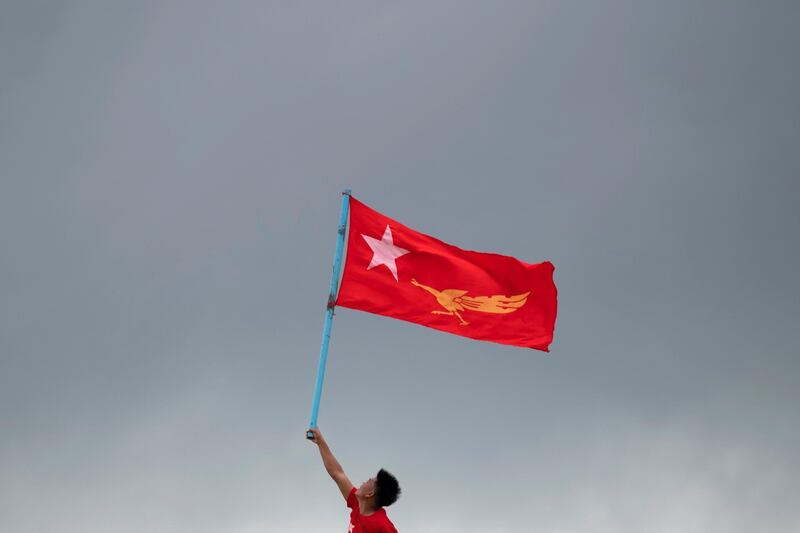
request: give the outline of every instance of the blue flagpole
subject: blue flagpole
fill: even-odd
[[[338,229],[338,234],[326,314],[323,330],[321,347],[309,427],[316,428],[320,401],[325,371],[333,317],[343,250],[349,206],[350,189],[345,189],[342,193],[342,199]],[[312,439],[314,434],[307,431],[306,437]]]

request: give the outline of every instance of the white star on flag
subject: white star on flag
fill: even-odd
[[[396,280],[399,281],[397,272],[396,259],[410,252],[394,245],[391,231],[389,225],[387,225],[381,240],[362,234],[361,235],[365,240],[373,252],[373,256],[367,269],[369,270],[380,265],[385,265],[391,272]]]

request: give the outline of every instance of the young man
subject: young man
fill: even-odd
[[[314,435],[312,441],[317,444],[326,470],[336,483],[351,510],[349,533],[398,533],[383,508],[390,505],[396,501],[401,492],[398,482],[394,476],[382,469],[378,472],[376,476],[366,481],[357,489],[353,485],[347,477],[341,466],[332,453],[321,433],[317,428],[307,430]]]

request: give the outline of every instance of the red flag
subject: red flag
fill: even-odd
[[[554,266],[549,262],[529,264],[509,256],[463,250],[432,237],[413,230],[377,212],[351,197],[350,202],[350,225],[346,262],[336,305],[404,320],[470,338],[548,351],[552,341],[557,309],[557,292],[553,279]]]

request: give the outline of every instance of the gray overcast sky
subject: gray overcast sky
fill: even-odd
[[[401,532],[687,533],[800,532],[800,303],[799,281],[800,117],[800,4],[791,1],[377,2],[127,2],[27,0],[0,3],[0,531],[7,533],[344,532],[347,510],[303,433],[308,420],[342,187],[387,216],[461,247],[554,262],[561,299],[552,354],[467,340],[398,321],[341,309],[335,321],[319,424],[353,481],[362,481],[383,465],[398,476],[405,493],[389,513]]]

